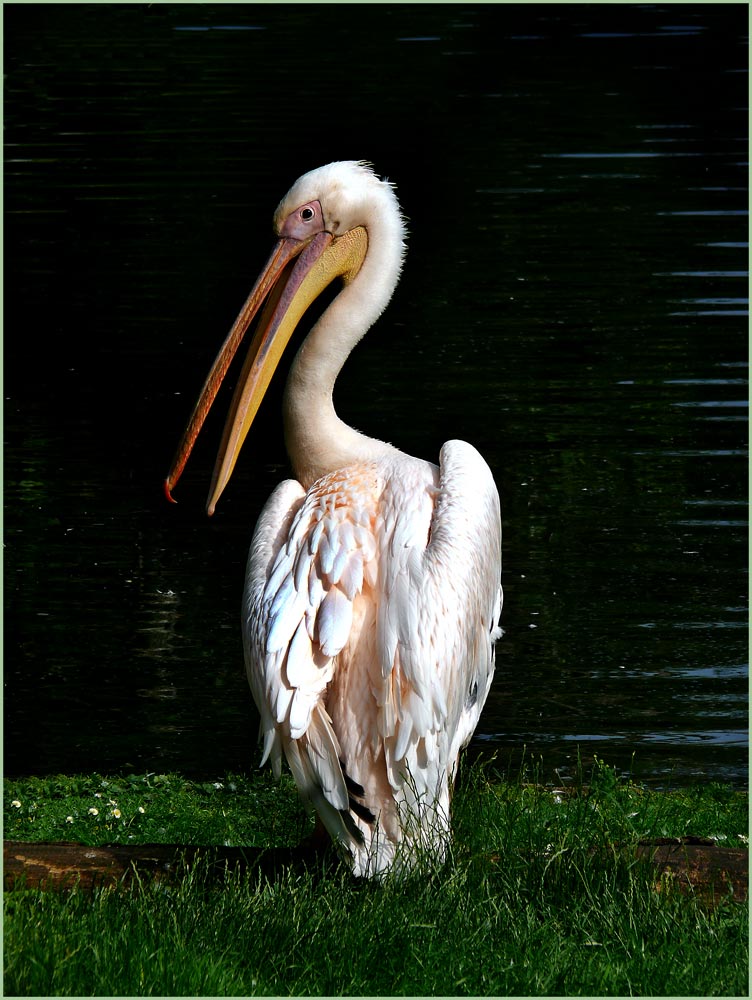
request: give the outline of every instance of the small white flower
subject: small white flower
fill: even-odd
[[[138,808],[138,812],[142,814],[146,813],[145,812],[145,810],[143,806],[139,806]]]
[[[111,799],[108,800],[108,805],[113,806],[113,807],[117,806],[117,802]]]
[[[745,834],[737,834],[737,836],[743,843],[748,844],[748,836]]]
[[[98,808],[92,807],[88,810],[89,815],[98,816],[99,812]]]
[[[118,808],[114,808],[116,809],[113,809],[111,814],[115,819],[119,819],[121,816],[121,812]]]
[[[12,808],[21,808],[21,803],[18,799],[14,799],[11,803]]]
[[[66,817],[66,823],[68,823],[72,824],[74,821],[73,816],[70,815]]]
[[[102,793],[100,792],[96,792],[98,793],[94,793],[94,797],[98,798],[102,798]]]
[[[627,813],[627,818],[633,818],[637,816],[638,814],[639,813],[635,811],[628,814]]]
[[[215,789],[219,790],[223,788],[225,786],[220,782],[214,782],[214,785]]]

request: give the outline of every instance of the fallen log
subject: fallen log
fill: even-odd
[[[312,847],[307,844],[297,848],[262,849],[249,847],[193,846],[162,844],[130,845],[117,844],[93,847],[70,842],[36,842],[4,841],[4,887],[6,891],[22,888],[61,890],[77,887],[85,890],[151,880],[172,880],[182,877],[201,860],[205,863],[210,874],[221,877],[229,871],[243,871],[254,868],[270,876],[284,867],[297,867],[313,861],[316,855]]]
[[[706,902],[712,904],[731,897],[734,901],[745,902],[748,897],[748,850],[718,847],[714,840],[694,837],[678,838],[660,838],[640,841],[636,848],[636,856],[651,863],[657,869],[658,879],[655,889],[666,892],[676,888],[679,892],[697,894]]]
[[[33,888],[60,890],[77,886],[83,889],[119,885],[126,886],[139,881],[177,879],[203,860],[211,874],[223,878],[227,873],[254,869],[271,876],[285,867],[300,867],[322,860],[321,846],[309,841],[296,848],[259,849],[250,847],[190,846],[159,844],[90,847],[68,842],[36,842],[4,841],[4,889]],[[686,837],[645,840],[626,850],[656,868],[656,888],[660,891],[694,892],[710,905],[728,897],[743,903],[748,895],[748,850],[718,847],[713,840]],[[323,859],[333,861],[331,852]]]

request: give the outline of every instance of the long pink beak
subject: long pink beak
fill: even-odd
[[[263,310],[232,400],[212,478],[207,511],[212,516],[218,500],[231,476],[240,450],[281,356],[299,320],[312,301],[338,275],[350,280],[359,269],[365,256],[367,241],[365,230],[358,227],[335,239],[330,232],[323,230],[306,239],[283,236],[277,243],[266,265],[234,323],[213,364],[181,439],[164,485],[164,492],[169,501],[174,502],[172,494],[226,373],[250,325],[263,305]]]

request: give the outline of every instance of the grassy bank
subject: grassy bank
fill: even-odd
[[[747,798],[717,784],[673,794],[652,792],[618,780],[611,769],[597,765],[585,788],[566,793],[536,785],[532,773],[501,781],[490,764],[465,774],[455,798],[455,842],[449,864],[402,882],[358,883],[342,870],[286,870],[271,880],[251,871],[217,885],[199,865],[177,884],[145,884],[136,889],[56,894],[28,890],[5,894],[5,995],[357,995],[558,994],[747,995],[747,908],[729,900],[710,909],[691,896],[656,889],[653,872],[613,846],[656,836],[711,836],[732,847],[747,843]],[[310,830],[289,781],[278,787],[263,773],[200,785],[175,776],[61,777],[5,782],[5,837],[26,840],[73,840],[88,844],[156,842],[195,844],[294,845]]]

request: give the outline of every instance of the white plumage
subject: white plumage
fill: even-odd
[[[404,225],[392,188],[363,163],[332,163],[301,177],[274,214],[280,242],[219,356],[185,435],[167,483],[168,495],[181,471],[234,345],[274,283],[282,288],[265,312],[233,404],[213,482],[210,511],[223,489],[282,348],[308,304],[336,274],[343,278],[343,288],[309,333],[292,365],[284,399],[286,440],[296,478],[280,484],[259,517],[249,555],[242,619],[247,675],[261,718],[262,755],[279,775],[283,755],[287,759],[301,795],[352,860],[354,872],[363,875],[412,866],[423,850],[443,859],[450,831],[450,800],[459,752],[474,732],[493,677],[493,644],[499,633],[501,531],[498,494],[489,468],[472,445],[453,440],[443,445],[438,468],[358,433],[338,419],[332,403],[333,384],[350,350],[385,308],[398,279],[402,261]]]

